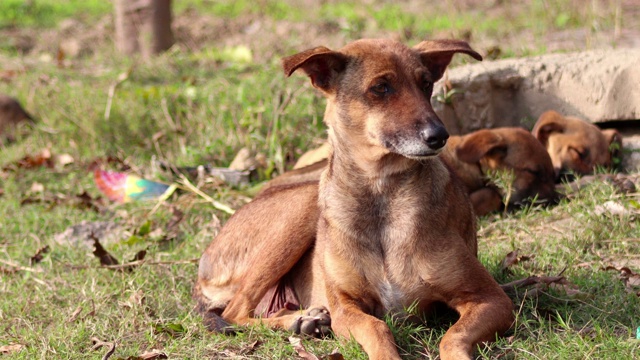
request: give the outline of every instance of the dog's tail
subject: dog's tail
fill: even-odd
[[[225,308],[212,308],[209,302],[202,293],[199,282],[193,287],[192,295],[193,299],[197,301],[194,310],[202,316],[204,325],[209,331],[218,333],[229,334],[235,334],[238,330],[220,316]]]

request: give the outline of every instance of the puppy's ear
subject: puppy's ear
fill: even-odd
[[[488,156],[489,157],[500,158],[506,156],[507,146],[503,138],[497,134],[485,129],[481,129],[465,136],[456,148],[456,155],[458,159],[464,162],[473,164],[478,162],[483,158]]]
[[[533,136],[537,138],[546,148],[549,136],[553,133],[561,133],[565,131],[566,125],[566,121],[564,117],[555,111],[549,110],[540,115],[532,131]]]
[[[317,88],[329,93],[335,87],[337,75],[344,70],[348,61],[348,57],[340,52],[333,51],[325,47],[317,47],[282,59],[282,63],[285,74],[289,76],[295,71],[300,68],[309,76],[313,85]]]
[[[469,55],[475,59],[480,61],[482,60],[482,56],[472,49],[467,42],[460,40],[432,40],[420,42],[412,48],[419,52],[422,62],[430,71],[432,74],[434,82],[441,78],[455,53],[463,53]]]
[[[621,153],[622,147],[622,136],[617,130],[613,129],[606,129],[602,131],[602,135],[603,134],[609,147],[610,154],[612,159],[619,158]]]

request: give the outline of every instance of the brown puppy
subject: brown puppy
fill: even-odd
[[[476,215],[481,216],[502,209],[505,203],[513,207],[523,204],[528,199],[535,199],[539,201],[554,202],[556,198],[554,169],[547,151],[531,133],[522,128],[508,128],[484,129],[462,136],[450,136],[444,151],[440,156],[456,173],[467,187]],[[328,142],[320,147],[304,154],[292,170],[274,179],[266,184],[264,189],[281,184],[287,184],[318,179],[327,162],[326,158],[329,154]],[[513,175],[510,193],[492,184],[491,173],[497,171],[510,171]],[[301,162],[307,166],[297,168]]]
[[[546,112],[541,115],[534,126],[532,133],[546,148],[551,158],[557,178],[562,174],[572,172],[579,175],[591,174],[598,167],[611,167],[613,158],[622,147],[621,135],[615,130],[602,130],[595,125],[575,117],[566,117],[552,110]]]
[[[325,307],[329,309],[333,331],[339,336],[356,338],[371,359],[400,359],[391,332],[381,318],[385,313],[401,311],[413,304],[425,312],[436,303],[444,303],[459,312],[460,318],[443,337],[440,347],[441,359],[470,359],[475,343],[492,340],[511,325],[513,318],[512,302],[476,258],[477,246],[475,219],[465,188],[437,155],[449,136],[429,103],[433,82],[439,79],[455,53],[460,52],[481,59],[465,42],[451,40],[425,41],[410,49],[393,40],[359,40],[335,51],[320,47],[285,58],[283,64],[287,75],[301,68],[328,99],[325,120],[329,128],[330,157],[319,186],[314,182],[277,186],[267,190],[233,216],[202,256],[194,294],[209,326],[222,331],[227,321],[238,324],[265,323],[271,326],[313,333],[328,322]],[[283,305],[271,318],[255,319],[264,303]],[[279,211],[296,212],[296,217],[278,216]],[[318,217],[317,203],[320,209],[316,238],[314,218]],[[312,309],[304,317],[296,308]],[[266,315],[277,310],[267,306]]]
[[[557,197],[555,189],[554,172],[551,160],[545,148],[526,130],[513,127],[479,130],[463,136],[451,136],[442,155],[443,159],[456,173],[467,187],[476,213],[480,216],[501,209],[506,202],[510,206],[517,206],[534,198],[538,201],[554,202]],[[506,171],[512,173],[511,184],[510,193],[505,193],[506,189],[495,186],[492,182],[491,176],[498,171]]]

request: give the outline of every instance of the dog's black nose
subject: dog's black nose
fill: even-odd
[[[445,146],[446,142],[449,137],[447,130],[442,126],[428,126],[420,132],[423,139],[430,149],[437,150]]]

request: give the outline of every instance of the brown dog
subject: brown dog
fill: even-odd
[[[479,130],[463,136],[451,136],[442,155],[443,159],[456,173],[467,187],[476,214],[480,216],[501,209],[506,202],[511,207],[520,205],[529,200],[533,199],[544,202],[553,202],[558,198],[555,189],[554,172],[551,160],[545,148],[526,130],[512,127]],[[505,184],[501,187],[496,186],[491,178],[497,171],[505,171],[511,173],[511,184]]]
[[[611,168],[612,160],[620,150],[622,146],[621,136],[615,129],[603,130],[594,125],[576,117],[566,117],[552,110],[542,114],[537,121],[532,131],[533,135],[545,146],[551,158],[557,177],[563,174],[572,172],[579,175],[591,174],[598,167]]]
[[[476,215],[481,216],[502,209],[506,202],[511,208],[520,205],[529,199],[552,203],[557,199],[554,171],[550,158],[546,150],[532,134],[524,129],[513,127],[509,128],[484,129],[462,136],[450,136],[444,151],[440,156],[456,173],[467,187]],[[325,143],[320,147],[304,154],[298,161],[293,170],[282,175],[265,184],[264,189],[279,185],[319,179],[322,171],[326,165],[330,147]],[[494,185],[490,176],[497,171],[507,171],[512,173],[511,192],[507,194],[507,190]]]
[[[470,359],[475,343],[492,340],[513,322],[513,304],[478,260],[475,218],[465,188],[437,155],[449,136],[429,103],[433,82],[439,79],[455,53],[461,52],[481,59],[465,42],[451,40],[425,41],[410,49],[393,40],[359,40],[335,52],[321,46],[286,58],[282,62],[287,76],[301,68],[328,99],[325,120],[329,128],[330,158],[319,184],[312,182],[275,186],[263,192],[252,202],[236,212],[202,256],[194,293],[207,325],[214,329],[223,330],[227,322],[238,324],[264,323],[270,326],[312,333],[319,331],[329,320],[325,308],[331,313],[331,328],[339,336],[356,338],[371,359],[400,359],[391,332],[381,318],[385,313],[401,311],[413,305],[426,312],[436,303],[445,303],[460,314],[459,320],[447,331],[440,344],[441,359]],[[280,211],[297,213],[295,217],[279,216]],[[260,313],[274,316],[259,319],[253,317]],[[312,309],[304,315],[298,309]]]

